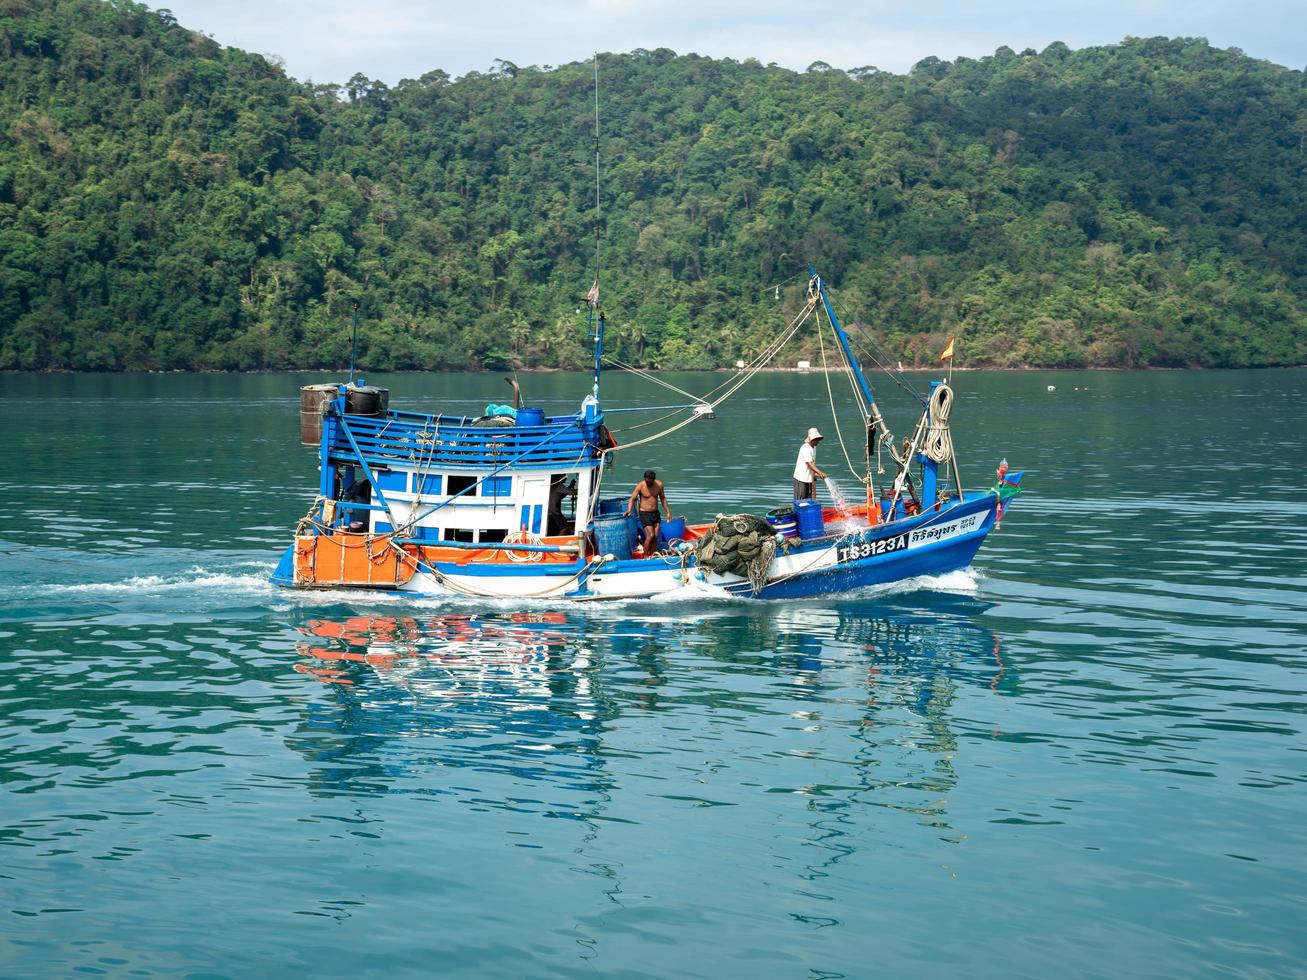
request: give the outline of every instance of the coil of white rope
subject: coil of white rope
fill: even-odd
[[[928,458],[937,463],[943,463],[952,458],[953,448],[948,423],[953,395],[951,388],[946,384],[939,384],[932,393],[928,404],[929,427],[923,443],[922,451]]]
[[[520,544],[534,546],[538,546],[544,543],[539,536],[523,528],[519,531],[511,532],[505,536],[504,544]],[[529,551],[521,552],[510,549],[505,549],[505,554],[510,561],[516,563],[531,563],[540,562],[543,557],[543,553],[539,551]]]

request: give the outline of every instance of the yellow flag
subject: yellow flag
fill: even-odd
[[[950,360],[954,357],[954,338],[951,338],[948,344],[940,356],[940,361]]]

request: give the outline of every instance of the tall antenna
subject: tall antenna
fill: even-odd
[[[358,326],[358,302],[353,303],[351,344],[350,357],[350,375],[349,380],[352,385],[355,373],[355,357]]]
[[[594,217],[595,243],[593,284],[587,296],[589,307],[587,317],[594,343],[594,371],[593,396],[598,399],[605,326],[605,317],[599,308],[600,250],[601,229],[600,192],[600,135],[598,69],[598,53],[594,52],[594,95],[595,117],[594,142],[595,168],[595,213]]]

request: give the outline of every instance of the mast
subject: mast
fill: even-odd
[[[594,148],[595,170],[595,211],[594,224],[595,234],[594,275],[593,284],[587,298],[590,308],[587,319],[594,345],[594,366],[593,397],[598,399],[605,330],[605,316],[599,309],[601,216],[600,201],[600,131],[598,65],[598,55],[596,51],[593,56],[594,78]]]
[[[358,302],[353,303],[352,324],[351,346],[350,355],[350,366],[349,383],[353,384],[355,373],[355,358],[357,338],[358,322]]]
[[[597,325],[593,326],[594,350],[594,369],[593,392],[594,398],[598,398],[605,329],[605,315],[600,311],[597,320]],[[592,320],[594,314],[592,308],[591,315]]]

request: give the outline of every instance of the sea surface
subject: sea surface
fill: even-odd
[[[952,421],[965,487],[987,487],[1005,456],[1026,486],[969,571],[835,599],[767,604],[694,595],[580,608],[279,591],[265,581],[316,490],[316,455],[298,445],[297,388],[330,375],[3,376],[4,513],[0,553],[0,977],[1307,977],[1307,370],[1217,373],[958,373]],[[665,479],[674,512],[696,519],[784,504],[796,450],[810,424],[827,432],[818,461],[850,495],[855,489],[827,401],[848,392],[845,377],[764,374],[704,421],[621,455],[606,484],[625,494],[648,466]],[[369,376],[392,389],[392,407],[475,413],[512,395],[498,374]],[[590,385],[583,375],[522,375],[527,399],[553,413],[573,411]],[[684,397],[625,374],[604,378],[604,404],[677,405]],[[881,405],[899,437],[915,420],[907,393],[886,380]],[[649,411],[609,415],[622,444],[654,431]],[[730,375],[663,375],[661,380],[697,395]],[[843,415],[841,432],[856,463],[857,422]]]

